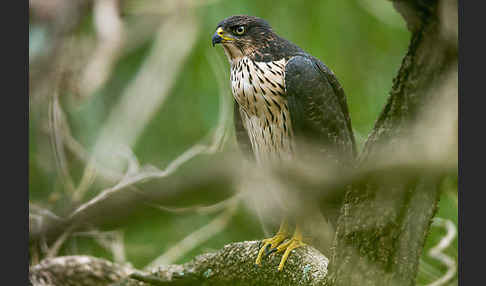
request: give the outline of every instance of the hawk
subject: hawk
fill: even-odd
[[[323,160],[337,161],[347,164],[356,156],[356,147],[344,91],[332,71],[320,61],[289,41],[277,35],[266,21],[258,17],[243,15],[227,17],[219,23],[212,38],[212,45],[221,44],[231,66],[230,74],[232,92],[234,99],[234,121],[237,140],[242,149],[252,155],[258,164],[305,158],[309,151],[308,144],[315,144]],[[302,232],[298,222],[292,237],[289,233],[287,219],[283,219],[275,236],[264,240],[255,263],[260,266],[264,253],[284,252],[277,270],[282,269],[291,251],[306,244],[302,241]]]

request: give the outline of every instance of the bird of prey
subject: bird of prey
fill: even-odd
[[[355,142],[344,91],[332,71],[320,61],[289,41],[277,35],[266,21],[258,17],[243,15],[237,15],[226,18],[219,23],[212,38],[212,45],[221,44],[231,66],[231,86],[234,99],[234,118],[237,140],[242,149],[252,155],[258,164],[264,165],[269,162],[277,162],[281,160],[293,160],[303,158],[308,152],[307,143],[315,144],[323,160],[350,162],[355,156]],[[292,237],[289,233],[287,219],[283,218],[275,237],[264,239],[255,263],[260,265],[264,253],[284,252],[277,270],[282,269],[291,251],[296,248],[305,245],[298,221]]]

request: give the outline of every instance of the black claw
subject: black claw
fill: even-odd
[[[267,244],[265,247],[265,251],[264,249],[263,254],[267,253],[268,249],[270,246],[270,244]]]
[[[273,248],[269,250],[267,249],[266,249],[264,254],[264,258],[268,257],[269,255],[277,251],[277,248]]]
[[[271,248],[271,244],[268,244],[265,249],[264,252],[264,257],[268,256],[269,255],[269,251],[270,253],[274,250]]]

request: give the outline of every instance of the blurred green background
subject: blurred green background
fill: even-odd
[[[229,87],[228,74],[216,74],[211,62],[224,63],[224,73],[228,72],[229,66],[220,47],[211,48],[211,37],[218,22],[231,15],[246,14],[258,16],[267,20],[278,34],[290,40],[325,63],[337,76],[346,93],[355,135],[359,145],[364,142],[385,102],[408,46],[410,35],[400,15],[396,13],[389,1],[368,0],[318,1],[289,0],[285,1],[228,1],[220,0],[193,6],[190,13],[196,20],[197,39],[180,69],[165,101],[156,111],[132,148],[141,164],[152,164],[162,169],[172,160],[207,134],[217,125],[219,113],[218,77]],[[93,148],[103,124],[125,88],[136,75],[154,45],[154,35],[119,57],[116,61],[106,82],[87,99],[75,101],[71,91],[59,91],[73,136],[89,151]],[[195,230],[210,222],[217,214],[180,213],[176,214],[153,208],[129,219],[122,229],[127,261],[140,269]],[[46,139],[41,131],[45,123],[40,115],[34,114],[35,108],[31,106],[29,153],[29,201],[53,209],[62,208],[64,191],[52,162],[46,160]],[[221,248],[225,244],[236,241],[260,239],[264,236],[255,214],[240,206],[226,228],[179,259],[175,263],[186,262],[196,255]],[[445,272],[445,267],[427,255],[428,249],[436,244],[445,234],[444,228],[432,227],[426,245],[418,278],[420,286],[432,282]],[[112,259],[111,253],[90,237],[79,235],[64,244],[60,254],[82,253]],[[50,48],[51,40],[48,25],[32,20],[30,26],[30,42],[29,57],[31,62]],[[457,179],[451,178],[445,182],[437,216],[451,220],[457,225]],[[123,22],[132,23],[147,16],[143,13],[133,13],[154,1],[120,1]],[[88,10],[70,36],[74,38],[93,35],[95,31],[93,14]],[[81,175],[83,165],[68,157],[73,178],[78,181]],[[457,260],[457,238],[445,252]],[[86,198],[92,196],[100,190],[95,183]],[[233,136],[227,142],[227,148],[235,148],[235,142]],[[165,43],[171,45],[169,37]],[[144,95],[139,94],[141,102]],[[161,1],[165,3],[178,1]]]

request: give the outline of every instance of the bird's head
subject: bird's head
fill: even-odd
[[[212,44],[222,44],[225,52],[230,62],[232,62],[246,56],[253,59],[256,57],[265,57],[266,54],[271,54],[272,49],[279,40],[281,40],[272,30],[271,26],[264,20],[258,17],[243,15],[238,15],[226,18],[218,24],[215,32],[212,38]]]

